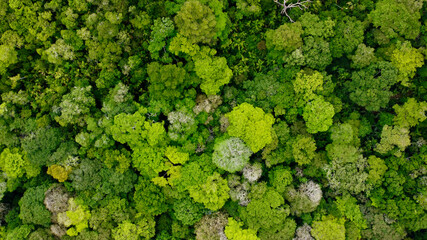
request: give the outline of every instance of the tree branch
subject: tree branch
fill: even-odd
[[[312,0],[307,0],[301,1],[299,0],[295,3],[288,3],[288,0],[283,0],[283,3],[279,2],[279,0],[274,0],[274,2],[284,8],[281,10],[281,14],[285,14],[292,23],[295,22],[288,14],[287,11],[289,9],[297,7],[302,10],[307,9],[306,3],[310,3],[311,1]]]

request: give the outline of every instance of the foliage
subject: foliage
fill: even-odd
[[[336,58],[342,57],[344,54],[348,54],[352,53],[357,46],[363,42],[364,36],[364,27],[362,23],[355,18],[347,16],[339,21],[336,26],[335,35],[331,43],[331,52],[333,57]]]
[[[303,32],[301,24],[298,22],[293,24],[289,23],[285,23],[275,30],[268,30],[266,33],[266,44],[267,48],[278,51],[284,51],[289,53],[301,47],[303,43],[301,36]]]
[[[326,101],[321,97],[317,97],[312,101],[307,103],[304,109],[303,117],[306,122],[307,128],[308,133],[314,133],[327,131],[332,124],[332,119],[335,113],[332,104]]]
[[[322,198],[322,191],[319,185],[311,181],[308,182],[304,183],[299,186],[298,190],[293,189],[295,188],[289,187],[286,189],[285,196],[286,200],[290,202],[290,210],[293,215],[301,216],[301,214],[313,212],[317,207],[319,205]]]
[[[194,203],[190,198],[184,198],[180,200],[175,202],[174,201],[173,208],[174,212],[174,216],[184,224],[187,225],[193,225],[201,219],[203,215],[203,205],[198,203]]]
[[[418,102],[413,98],[409,98],[408,101],[402,106],[396,105],[392,106],[396,113],[396,115],[393,120],[393,121],[395,125],[408,128],[416,126],[419,122],[423,122],[427,117],[426,117],[425,113],[427,110],[427,102]]]
[[[232,173],[237,171],[241,171],[249,161],[249,158],[252,154],[251,150],[247,147],[241,139],[234,137],[232,137],[215,144],[214,151],[212,158],[213,163],[219,168],[227,171]]]
[[[207,240],[230,239],[294,240],[333,239],[426,239],[427,220],[426,145],[427,55],[426,0],[369,0],[351,1],[261,0],[83,1],[0,0],[0,239],[17,240],[186,239]]]
[[[31,167],[29,163],[23,159],[23,155],[19,154],[18,149],[12,149],[12,151],[8,148],[7,148],[3,150],[3,151],[0,155],[0,168],[5,172],[7,177],[9,178],[13,178],[22,177],[25,172],[27,167]]]
[[[62,212],[58,214],[57,219],[58,217],[58,222],[66,227],[69,227],[67,231],[67,235],[72,236],[76,236],[85,229],[88,228],[88,221],[91,216],[90,212],[87,208],[86,206],[78,204],[72,197],[68,201],[68,209],[66,212]]]
[[[238,222],[232,218],[228,218],[228,223],[224,231],[228,239],[233,240],[255,240],[259,239],[256,235],[256,231],[255,231],[251,229],[241,229],[242,224],[244,223]]]
[[[160,191],[158,187],[146,179],[140,177],[138,182],[135,186],[135,190],[134,194],[133,199],[135,203],[135,208],[141,213],[151,214],[154,215],[158,215],[162,213],[167,210],[167,206],[165,200],[164,194]]]
[[[202,82],[200,86],[201,90],[207,95],[213,95],[217,94],[220,90],[219,88],[224,85],[229,83],[231,78],[233,74],[231,69],[228,67],[226,58],[221,57],[217,57],[203,56],[205,57],[196,58],[194,63],[195,65],[195,71],[198,77],[202,79]]]
[[[379,27],[382,32],[389,38],[395,38],[399,36],[397,35],[402,35],[409,39],[414,39],[418,36],[420,29],[420,24],[419,20],[421,16],[419,11],[423,5],[413,4],[412,6],[408,6],[407,1],[401,1],[395,0],[391,1],[381,0],[376,3],[375,10],[370,13],[369,16],[372,22],[375,27]]]
[[[391,63],[382,61],[372,64],[363,70],[352,72],[352,81],[346,82],[346,86],[350,94],[350,99],[357,104],[365,108],[369,111],[378,111],[386,106],[392,94],[389,89],[398,81],[398,71]]]
[[[55,117],[55,119],[61,126],[65,126],[69,124],[83,124],[85,115],[89,114],[90,108],[95,105],[95,101],[91,94],[91,86],[87,86],[89,87],[74,88],[70,93],[63,96],[62,101],[59,105],[59,109],[61,114],[60,116]]]
[[[409,131],[407,128],[396,126],[395,127],[391,126],[385,125],[382,130],[381,137],[381,141],[377,146],[375,150],[380,153],[382,154],[386,154],[393,150],[395,150],[393,155],[400,156],[402,151],[404,151],[406,147],[410,145],[410,140]]]
[[[230,124],[227,129],[228,135],[241,138],[251,149],[255,153],[262,149],[266,145],[272,142],[272,131],[271,127],[274,122],[274,118],[270,114],[265,114],[263,110],[246,103],[244,103],[234,108],[231,112],[226,115]]]
[[[258,231],[262,239],[283,238],[287,239],[292,237],[296,227],[294,221],[286,217],[290,214],[289,206],[284,205],[284,199],[279,193],[263,184],[258,184],[255,189],[252,189],[251,196],[252,194],[251,201],[246,208],[240,208],[240,215],[247,226],[251,229]],[[286,228],[282,229],[285,224]]]
[[[346,221],[342,219],[338,219],[332,216],[328,216],[326,217],[322,217],[322,220],[313,222],[311,233],[313,237],[317,240],[338,239],[344,240],[345,238],[345,230],[344,221]]]
[[[20,209],[19,218],[26,224],[32,224],[41,225],[46,227],[50,224],[50,220],[51,214],[45,207],[43,203],[44,199],[44,194],[46,190],[46,186],[42,186],[30,188],[26,191],[22,197],[19,202]]]
[[[220,174],[215,172],[213,175],[208,177],[205,182],[199,185],[190,187],[189,191],[190,195],[196,202],[203,203],[205,207],[214,211],[215,211],[221,208],[229,198],[229,188],[227,184],[227,180],[223,179]]]
[[[175,17],[175,22],[178,28],[180,33],[194,43],[202,42],[203,43],[210,43],[213,41],[216,34],[216,26],[217,22],[215,16],[213,12],[209,7],[204,5],[200,2],[195,0],[191,0],[184,3],[178,13]],[[193,30],[197,29],[197,31]]]
[[[360,210],[359,205],[357,205],[357,200],[349,195],[343,195],[342,197],[338,197],[336,202],[338,210],[340,211],[343,216],[353,222],[360,229],[368,228],[367,227],[366,222]]]
[[[154,100],[161,101],[172,101],[177,98],[181,97],[183,91],[183,87],[185,87],[186,74],[185,70],[175,65],[162,65],[156,62],[151,62],[147,67],[148,80],[150,84],[148,88],[150,94],[150,98]]]
[[[424,61],[423,56],[420,50],[416,49],[411,46],[410,42],[407,41],[402,44],[400,44],[399,48],[394,50],[391,59],[391,61],[396,67],[399,71],[399,79],[404,86],[408,86],[410,79],[415,76],[416,69],[424,65]]]

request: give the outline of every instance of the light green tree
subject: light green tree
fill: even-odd
[[[348,194],[344,194],[343,196],[339,197],[337,197],[336,204],[338,209],[342,215],[343,216],[347,219],[354,223],[359,229],[363,229],[367,228],[366,220],[365,220],[358,204],[356,198],[355,198]]]
[[[1,170],[5,173],[8,178],[15,178],[22,177],[26,171],[26,168],[30,166],[29,162],[24,160],[23,156],[19,153],[19,149],[16,148],[11,150],[12,149],[7,148],[5,149],[4,149],[0,155],[0,166]]]
[[[369,165],[369,170],[368,181],[374,184],[379,183],[380,183],[382,179],[388,168],[383,159],[377,157],[372,155],[371,157],[370,155],[367,161]]]
[[[215,172],[215,173],[207,178],[204,183],[189,188],[189,192],[191,197],[197,202],[204,204],[205,207],[214,211],[218,210],[218,209],[222,208],[225,203],[229,198],[229,188],[227,182],[227,180],[223,179],[219,173]]]
[[[220,87],[224,85],[229,83],[233,75],[232,70],[228,67],[226,58],[222,57],[215,57],[206,56],[202,57],[197,57],[194,62],[195,66],[195,71],[198,77],[202,78],[202,82],[200,86],[201,90],[207,95],[215,95],[220,91]]]
[[[224,231],[228,239],[233,240],[259,240],[259,239],[256,234],[256,231],[252,229],[242,229],[243,223],[239,222],[238,222],[232,218],[228,218],[228,223]]]
[[[394,126],[385,125],[382,130],[381,137],[381,142],[376,146],[375,151],[376,151],[382,154],[388,154],[392,149],[395,156],[401,156],[403,151],[409,146],[411,142],[410,140],[409,131],[406,127]]]
[[[216,34],[216,28],[217,22],[214,14],[212,10],[207,6],[196,0],[190,0],[185,2],[182,6],[180,10],[174,19],[180,33],[194,43],[199,43],[199,42],[208,44],[212,43]]]
[[[14,47],[6,45],[0,45],[0,74],[5,74],[7,69],[9,66],[18,62],[18,58],[17,57],[18,55]]]
[[[332,104],[324,100],[324,97],[318,96],[312,101],[307,103],[304,108],[303,117],[306,122],[307,128],[308,133],[314,133],[327,131],[332,124],[333,123],[332,119],[335,113],[334,108]]]
[[[315,156],[316,146],[315,140],[310,136],[308,136],[298,135],[295,140],[292,144],[292,154],[295,160],[295,162],[297,162],[299,166],[306,165],[310,164],[312,160],[313,160]]]
[[[427,110],[427,102],[417,102],[417,100],[413,98],[409,98],[408,101],[402,106],[397,105],[392,106],[396,113],[396,115],[393,120],[393,123],[398,126],[409,128],[418,125],[418,123],[422,122],[427,118],[425,113]]]
[[[228,117],[229,125],[227,131],[230,136],[238,137],[242,139],[251,149],[255,153],[257,152],[273,141],[272,136],[272,126],[274,122],[274,118],[271,114],[267,114],[260,108],[254,107],[248,103],[244,103],[234,108],[231,112],[226,114],[227,119]]]
[[[391,59],[392,64],[399,70],[399,81],[401,81],[401,84],[405,86],[409,86],[411,80],[415,75],[416,69],[424,65],[424,57],[422,53],[421,54],[422,50],[418,49],[412,47],[410,41],[406,41],[403,43],[399,44],[398,48],[394,50]]]
[[[302,71],[298,72],[298,73],[294,82],[293,81],[294,90],[297,96],[298,96],[298,100],[297,104],[302,105],[307,102],[315,98],[316,96],[316,92],[319,91],[323,90],[323,80],[324,80],[323,76],[320,72],[316,71],[312,72],[308,72],[302,70]]]
[[[314,221],[312,225],[311,235],[317,240],[345,240],[345,228],[344,224],[345,220],[343,219],[338,219],[332,216],[323,216],[321,221]]]

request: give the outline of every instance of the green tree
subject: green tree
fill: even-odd
[[[335,113],[333,105],[326,101],[325,101],[323,97],[317,97],[312,101],[307,103],[304,109],[303,117],[306,122],[307,128],[308,133],[314,133],[327,131],[332,124],[333,123],[332,119]]]
[[[299,166],[306,165],[310,164],[312,160],[313,160],[315,156],[316,146],[315,142],[313,138],[309,136],[298,135],[295,140],[292,144],[292,154],[295,160],[295,162],[297,162]]]
[[[243,224],[244,223],[238,222],[232,218],[228,218],[228,223],[224,231],[228,239],[233,240],[259,240],[259,239],[256,235],[256,231],[251,229],[243,229],[241,228]]]
[[[303,43],[301,36],[303,33],[302,27],[300,23],[296,22],[297,23],[286,23],[280,26],[278,29],[274,30],[269,29],[266,33],[266,44],[267,48],[276,51],[283,51],[289,53],[301,47]]]
[[[138,231],[138,227],[136,225],[129,221],[124,221],[118,225],[118,227],[112,230],[112,235],[113,239],[118,240],[125,240],[127,239],[132,240],[136,240],[140,239]]]
[[[237,171],[241,171],[249,162],[249,158],[252,154],[252,152],[244,143],[240,138],[234,137],[230,137],[232,138],[225,139],[215,144],[214,148],[214,152],[212,156],[212,160],[215,165],[219,168],[227,171],[233,173]]]
[[[332,216],[323,216],[321,221],[314,221],[312,225],[311,235],[317,240],[344,240],[345,238],[345,228],[344,224],[345,220],[343,219],[338,219]]]
[[[225,203],[229,198],[229,188],[226,180],[221,177],[219,173],[215,172],[214,174],[208,177],[203,183],[196,186],[189,187],[189,191],[190,195],[194,200],[196,202],[202,203],[205,207],[214,211],[218,210],[218,209],[222,208]]]
[[[374,26],[378,28],[389,38],[396,38],[401,35],[408,39],[415,39],[419,34],[421,25],[420,21],[421,15],[419,10],[422,8],[422,4],[411,4],[411,1],[387,0],[381,0],[376,3],[375,9],[368,15]]]
[[[342,57],[345,53],[345,55],[352,53],[355,48],[364,41],[364,28],[363,24],[354,17],[346,16],[337,23],[335,31],[335,35],[330,44],[332,56],[336,58]]]
[[[330,43],[325,40],[321,38],[309,36],[304,38],[304,44],[302,48],[302,52],[304,59],[305,65],[311,68],[318,70],[323,70],[332,63],[332,57],[330,49]]]
[[[359,129],[348,123],[336,125],[332,128],[331,136],[333,143],[326,146],[327,155],[331,162],[324,167],[330,187],[340,193],[348,191],[348,192],[356,194],[366,190],[370,189],[370,185],[366,184],[368,177],[368,173],[366,173],[366,169],[367,163],[365,158],[363,157],[362,152],[357,146],[360,141],[355,134],[358,133]]]
[[[146,217],[139,217],[135,224],[128,220],[121,222],[116,228],[112,230],[112,235],[113,239],[118,240],[126,240],[128,239],[133,240],[144,239],[148,240],[154,237],[155,232],[155,224],[154,220]]]
[[[293,107],[295,95],[294,88],[292,83],[281,78],[278,73],[271,72],[267,74],[256,74],[253,80],[249,79],[243,82],[243,87],[246,91],[242,91],[242,102],[246,102],[254,106],[262,108],[266,112],[270,112],[274,109],[276,117],[282,110]],[[288,75],[294,74],[296,70],[289,70],[290,74]]]
[[[76,87],[69,93],[63,96],[62,101],[59,105],[59,110],[61,115],[54,118],[61,126],[66,126],[69,124],[77,124],[81,126],[85,124],[85,117],[90,113],[90,109],[95,106],[95,100],[91,93],[91,86],[86,87]]]
[[[279,193],[284,193],[288,185],[292,184],[293,179],[291,171],[282,166],[277,166],[272,169],[268,172],[269,182],[270,185]]]
[[[363,229],[367,228],[366,220],[363,217],[363,215],[358,204],[356,199],[350,195],[346,194],[341,197],[337,197],[336,204],[338,209],[342,215],[343,216],[347,219],[353,222],[359,229]]]
[[[51,213],[48,211],[43,203],[45,196],[45,192],[47,189],[44,185],[36,187],[27,189],[22,197],[19,201],[19,205],[20,209],[19,217],[23,222],[25,224],[32,224],[41,225],[47,227],[51,222]]]
[[[69,60],[71,61],[75,59],[75,57],[74,48],[70,45],[65,42],[64,39],[59,39],[47,49],[45,50],[43,54],[49,62],[55,64],[59,65],[63,64],[64,60]]]
[[[396,156],[401,156],[403,151],[409,146],[411,142],[410,140],[409,131],[407,128],[398,126],[391,126],[385,125],[382,130],[381,137],[381,142],[376,146],[375,151],[385,155],[389,153],[393,150],[393,154]]]
[[[249,16],[247,17],[254,16],[259,16],[262,12],[262,8],[260,4],[260,0],[236,0],[236,5],[238,10],[241,15],[242,16],[238,15],[240,17],[238,18],[243,18],[243,16]]]
[[[155,216],[167,211],[168,207],[166,203],[165,197],[159,187],[158,187],[148,180],[142,177],[140,177],[138,182],[135,186],[135,190],[133,198],[135,205],[136,210],[141,213],[153,215]]]
[[[182,144],[188,141],[193,134],[196,134],[197,130],[197,126],[198,122],[196,120],[196,116],[192,111],[184,109],[183,111],[174,111],[169,113],[168,116],[169,125],[168,130],[168,135],[171,140],[178,142]]]
[[[101,111],[108,115],[110,118],[121,113],[132,113],[137,110],[137,106],[133,101],[133,97],[128,86],[127,86],[120,81],[114,88],[110,90],[108,96],[104,100],[102,106]]]
[[[251,201],[246,208],[240,208],[240,216],[246,225],[251,229],[259,232],[259,236],[262,240],[273,239],[291,239],[293,238],[296,226],[295,221],[286,217],[290,214],[289,206],[284,204],[284,199],[280,194],[270,187],[267,187],[264,182],[253,187],[250,195]]]
[[[415,75],[416,69],[424,65],[424,57],[420,49],[413,48],[408,40],[403,43],[399,44],[397,49],[394,50],[391,59],[392,64],[399,70],[399,81],[401,81],[401,84],[405,86],[409,86],[411,80]]]
[[[48,229],[44,229],[40,228],[30,234],[28,237],[28,240],[54,240],[54,238],[53,236]]]
[[[22,155],[19,153],[19,149],[16,148],[11,151],[9,148],[5,148],[0,155],[0,167],[2,171],[6,174],[8,178],[15,178],[22,177],[26,171],[26,167],[27,168],[31,167],[29,162],[24,160]]]
[[[327,146],[326,148],[329,159],[332,159],[331,163],[326,166],[326,176],[331,187],[339,192],[348,191],[352,193],[359,193],[368,189],[370,186],[366,184],[367,179],[369,175],[365,172],[366,168],[366,160],[360,152],[360,149],[350,145],[338,144],[334,143]]]
[[[344,83],[350,94],[350,99],[360,106],[365,107],[369,111],[378,111],[386,106],[393,93],[389,89],[398,82],[398,71],[391,63],[382,61],[370,65],[370,66],[362,70],[353,72],[351,77],[352,81]]]
[[[28,239],[29,235],[34,228],[34,226],[25,224],[20,226],[19,226],[8,231],[6,237],[3,239],[8,240],[21,240]]]
[[[284,195],[286,199],[290,204],[290,209],[291,213],[297,216],[301,216],[301,214],[308,213],[315,211],[319,204],[322,198],[322,191],[319,185],[312,181],[308,181],[308,182],[301,184],[297,190],[292,187],[288,187]]]
[[[377,157],[372,155],[373,156],[369,156],[368,161],[367,159],[369,166],[369,171],[368,180],[372,183],[377,183],[381,182],[382,179],[388,168],[383,159]]]
[[[147,108],[140,107],[138,111],[133,114],[127,114],[123,113],[119,114],[114,117],[114,124],[108,129],[115,140],[121,143],[127,143],[130,147],[137,146],[142,142],[147,142],[151,146],[155,146],[163,142],[166,135],[166,133],[162,123],[158,122],[152,123],[146,120],[145,114],[147,113]]]
[[[157,60],[160,59],[160,54],[162,49],[166,47],[167,43],[167,38],[168,38],[174,35],[175,31],[174,25],[172,19],[168,18],[163,17],[163,18],[156,19],[151,27],[151,35],[150,42],[148,48],[151,54],[152,58]],[[165,54],[162,59],[166,59],[169,57]]]
[[[215,38],[216,34],[216,28],[217,22],[214,14],[212,10],[207,6],[196,0],[190,0],[185,2],[182,6],[180,10],[174,19],[180,34],[188,38],[191,42],[195,43],[199,43],[199,42],[208,44],[212,43]]]
[[[317,71],[311,72],[307,72],[302,70],[296,75],[296,79],[293,83],[294,90],[296,95],[298,96],[298,100],[297,104],[299,105],[303,105],[303,104],[308,102],[316,97],[316,93],[323,90],[323,82],[324,78],[322,74],[321,73]]]
[[[197,57],[194,62],[195,67],[195,71],[197,75],[202,81],[200,87],[203,92],[207,95],[215,95],[220,91],[220,87],[224,85],[229,83],[233,75],[232,70],[228,67],[226,58],[222,57],[215,57],[206,56],[202,57]]]
[[[335,21],[329,18],[322,20],[319,17],[319,16],[309,12],[305,12],[297,21],[302,23],[301,24],[304,30],[304,35],[308,35],[310,36],[328,38],[334,36],[335,32],[334,33],[334,28],[336,24]]]
[[[58,222],[68,228],[67,231],[67,235],[72,236],[76,236],[85,229],[89,227],[88,222],[91,216],[90,211],[87,206],[83,205],[77,203],[73,197],[68,200],[68,209],[66,212],[58,213],[57,218],[58,218]]]
[[[417,102],[417,100],[413,98],[409,98],[408,101],[403,104],[403,106],[396,105],[392,106],[396,113],[396,115],[393,120],[393,122],[395,125],[407,128],[413,127],[424,121],[427,117],[426,117],[425,113],[427,110],[427,102]]]
[[[148,88],[150,97],[150,99],[160,101],[171,102],[178,98],[182,96],[185,86],[186,88],[189,84],[185,82],[189,80],[186,79],[186,72],[184,69],[172,64],[168,65],[162,65],[156,62],[151,62],[147,67],[147,72],[149,77],[148,80],[150,84]]]
[[[182,198],[182,199],[174,201],[173,206],[174,216],[184,224],[187,225],[193,225],[200,220],[203,216],[204,209],[203,205],[199,203],[195,203],[194,201],[189,198]]]
[[[0,74],[5,74],[8,67],[18,62],[18,57],[17,59],[18,54],[14,48],[14,47],[6,45],[0,45]]]
[[[368,66],[372,63],[376,61],[376,57],[374,53],[375,49],[370,47],[367,47],[365,44],[361,43],[357,46],[357,48],[354,54],[355,55],[350,55],[348,58],[352,60],[351,67],[356,68],[360,69]]]
[[[228,135],[241,138],[251,149],[255,153],[257,152],[273,141],[272,136],[272,126],[274,122],[274,117],[270,114],[265,114],[263,110],[259,108],[254,107],[248,103],[244,103],[234,108],[231,112],[226,115],[230,124],[227,129]]]

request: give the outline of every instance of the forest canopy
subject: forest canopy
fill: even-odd
[[[138,0],[0,0],[0,239],[11,240],[149,240],[329,240],[374,240],[427,239],[427,0]]]

